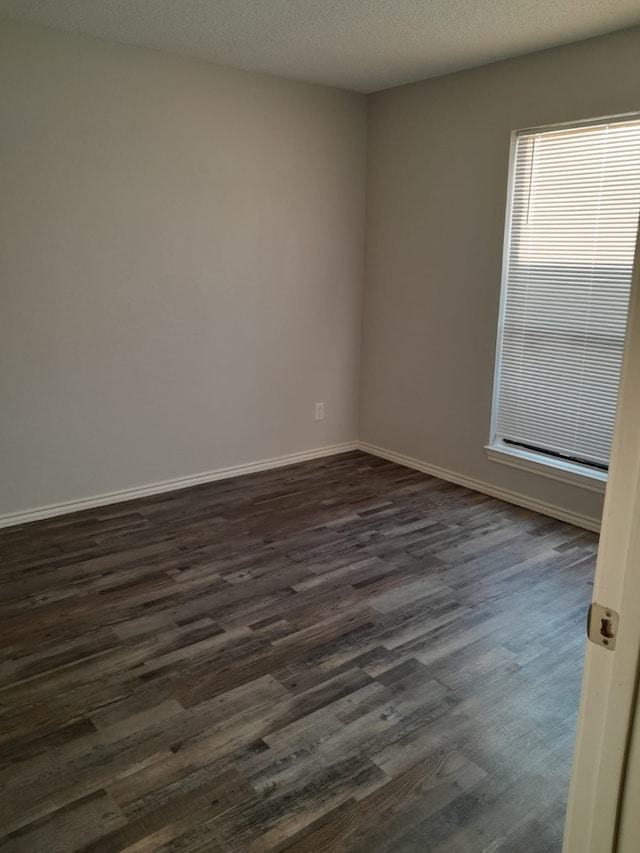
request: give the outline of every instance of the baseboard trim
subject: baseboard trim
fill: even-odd
[[[600,532],[600,520],[566,510],[560,507],[456,473],[405,455],[361,441],[355,441],[315,449],[260,461],[206,472],[192,476],[168,480],[73,501],[55,504],[0,516],[0,529],[77,512],[187,488],[194,486],[273,469],[357,450],[373,455],[485,494],[591,531]]]
[[[484,482],[427,463],[420,460],[360,441],[357,447],[362,451],[433,476],[516,505],[594,532],[600,532],[600,520],[587,516],[569,511],[563,508],[534,499],[516,492],[500,488]]]
[[[0,529],[55,517],[80,511],[179,490],[216,481],[278,468],[316,459],[341,454],[359,449],[358,442],[348,442],[246,464],[206,472],[196,475],[168,480],[91,497],[8,514],[0,516]]]

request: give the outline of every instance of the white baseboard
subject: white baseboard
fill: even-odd
[[[600,532],[600,520],[595,518],[572,512],[563,508],[508,490],[432,465],[416,459],[363,442],[358,442],[358,448],[362,451],[433,476],[491,496],[591,531]]]
[[[509,491],[380,447],[363,442],[348,442],[237,466],[220,469],[186,477],[169,480],[63,503],[55,504],[0,516],[0,529],[80,511],[178,490],[197,485],[277,468],[359,449],[364,452],[491,496],[597,533],[600,529],[600,520],[569,511],[515,492]]]
[[[186,477],[169,480],[86,498],[8,514],[0,516],[0,528],[8,527],[135,499],[183,489],[193,486],[281,467],[356,450],[359,446],[356,441],[301,452],[248,464],[229,467]]]

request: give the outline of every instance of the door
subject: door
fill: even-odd
[[[640,697],[637,697],[632,733],[630,750],[627,761],[627,767],[622,791],[621,808],[621,814],[617,841],[619,853],[637,853],[640,849]]]
[[[640,801],[630,804],[634,789],[640,792],[640,717],[631,748],[640,656],[640,254],[637,247],[636,259],[609,476],[592,600],[619,613],[620,620],[614,652],[587,641],[586,654],[564,840],[563,853],[638,853],[640,846],[636,833],[639,828]]]

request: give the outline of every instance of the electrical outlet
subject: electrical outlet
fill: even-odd
[[[324,419],[324,402],[317,402],[314,406],[314,420],[319,421]]]

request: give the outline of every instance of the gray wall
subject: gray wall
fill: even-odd
[[[640,109],[640,28],[377,94],[369,99],[369,185],[365,205],[366,101],[360,96],[217,67],[103,41],[4,22],[0,26],[0,235],[0,515],[353,440],[357,437],[365,206],[367,217],[366,284],[359,438],[493,486],[597,518],[601,496],[489,462],[483,453],[489,430],[510,131],[515,128]],[[312,421],[313,402],[326,402],[326,421]]]
[[[113,43],[4,22],[0,26],[0,235],[0,515],[356,439],[361,308],[367,104],[362,96],[207,65]],[[325,402],[326,420],[313,422],[313,403]]]
[[[369,166],[360,437],[365,441],[499,488],[514,491],[593,518],[601,514],[602,496],[488,461],[483,450],[489,435],[510,138],[513,129],[640,110],[640,27],[609,36],[379,93],[369,99]]]

